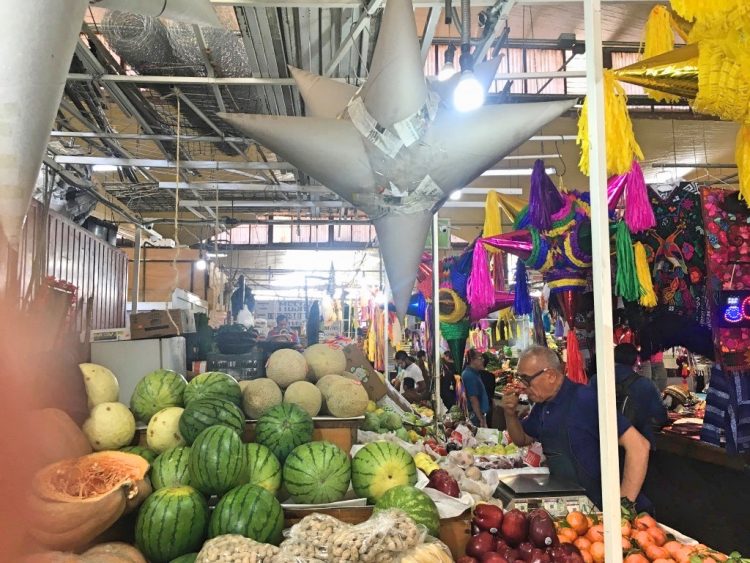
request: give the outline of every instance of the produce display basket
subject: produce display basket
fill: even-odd
[[[223,354],[230,355],[245,354],[250,352],[256,344],[255,334],[251,332],[219,332],[216,337],[216,344],[219,350]]]
[[[207,360],[207,371],[219,371],[231,375],[239,381],[257,379],[265,376],[265,369],[266,355],[262,347],[254,346],[247,353],[241,354],[209,354]]]

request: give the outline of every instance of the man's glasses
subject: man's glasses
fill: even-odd
[[[534,379],[535,379],[551,368],[546,367],[542,369],[531,375],[521,374],[516,374],[516,378],[520,380],[526,387],[530,387]]]

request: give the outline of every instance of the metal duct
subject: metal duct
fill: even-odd
[[[245,48],[241,38],[231,32],[224,29],[212,28],[202,28],[202,33],[209,52],[212,65],[218,77],[249,77],[252,73]],[[170,44],[176,57],[187,66],[203,67],[205,58],[201,51],[193,26],[175,22],[167,21],[165,26]]]
[[[157,18],[127,12],[107,11],[101,23],[101,30],[107,41],[115,51],[127,60],[129,64],[141,71],[165,73],[165,69],[172,72],[184,74],[184,68],[180,69],[180,62],[175,55],[171,46],[166,28],[162,22]]]

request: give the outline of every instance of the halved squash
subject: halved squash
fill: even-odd
[[[64,459],[75,458],[92,453],[91,446],[86,436],[70,416],[62,410],[54,408],[45,408],[31,411],[27,414],[29,424],[33,430],[39,429],[33,432],[36,442],[32,452],[32,468],[37,469]]]

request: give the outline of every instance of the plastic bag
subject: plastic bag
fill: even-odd
[[[400,510],[384,510],[376,513],[366,522],[335,533],[330,540],[327,553],[329,562],[347,561],[369,563],[381,563],[390,561],[396,556],[422,543],[426,535],[425,527],[416,525],[413,520]]]
[[[311,561],[316,559],[324,561],[328,560],[328,544],[334,535],[352,528],[351,524],[345,523],[328,514],[312,513],[284,532],[285,540],[281,547],[288,557],[296,556],[303,560],[308,557]]]
[[[286,539],[280,546],[280,552],[272,558],[271,563],[327,563],[327,556],[325,553],[325,548],[323,548],[323,553],[318,553],[317,547],[304,541],[300,540]]]
[[[440,541],[432,537],[428,536],[424,543],[418,545],[406,552],[398,555],[393,559],[391,563],[451,563],[454,561],[451,553],[448,547]]]
[[[196,559],[196,563],[244,563],[251,561],[258,563],[272,563],[280,551],[278,547],[272,545],[257,542],[239,535],[227,534],[208,540],[203,546]]]
[[[352,449],[350,453],[353,455],[366,444],[373,442],[385,441],[394,443],[400,446],[413,456],[423,450],[423,447],[421,443],[414,444],[404,441],[399,438],[392,432],[380,434],[380,433],[358,430],[357,433],[357,444],[353,445]]]

